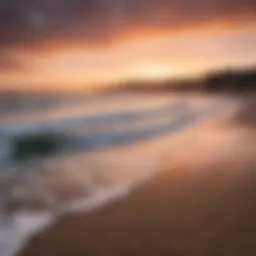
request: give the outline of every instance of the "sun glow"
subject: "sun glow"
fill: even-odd
[[[179,73],[177,69],[169,66],[159,65],[147,65],[145,66],[137,67],[135,71],[133,72],[133,76],[136,78],[149,80],[153,81],[162,80],[173,77]]]
[[[176,72],[172,67],[160,65],[147,65],[145,66],[137,67],[134,71],[132,75],[136,78],[150,80],[162,80],[174,76]]]

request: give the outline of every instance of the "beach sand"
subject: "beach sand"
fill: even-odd
[[[172,154],[165,161],[161,170],[147,183],[136,189],[128,196],[88,213],[79,213],[69,216],[65,216],[51,227],[33,238],[25,248],[20,252],[19,256],[112,256],[137,255],[204,256],[256,256],[256,248],[256,139],[255,127],[243,126],[238,117],[235,125],[230,122],[209,125],[201,129],[195,129],[188,132],[186,136],[180,137],[180,147],[176,154]]]

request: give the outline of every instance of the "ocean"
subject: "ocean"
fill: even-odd
[[[63,104],[46,108],[28,109],[22,112],[14,112],[4,115],[0,118],[0,135],[1,139],[0,158],[0,256],[14,256],[29,240],[32,236],[50,226],[64,215],[79,212],[94,211],[116,200],[120,200],[153,177],[161,168],[165,159],[179,148],[173,141],[174,137],[185,130],[212,119],[226,112],[235,106],[233,100],[218,96],[188,95],[157,94],[115,93],[111,95],[102,96],[87,101],[69,104]],[[24,158],[20,158],[15,154],[17,138],[39,135],[50,135],[59,138],[61,134],[61,146],[56,149],[45,154],[26,154]]]

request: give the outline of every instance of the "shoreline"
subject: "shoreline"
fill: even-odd
[[[256,147],[253,142],[255,137],[255,131],[243,128],[229,128],[225,123],[221,128],[219,124],[200,130],[191,131],[181,142],[181,149],[170,157],[163,165],[163,170],[158,172],[154,178],[136,189],[128,196],[89,213],[79,213],[64,217],[48,229],[37,235],[22,249],[18,256],[42,256],[46,255],[63,256],[74,255],[78,256],[125,255],[162,255],[181,256],[185,255],[200,256],[252,256],[256,254],[256,225],[254,220],[256,213],[256,200],[255,196],[256,188],[256,161],[255,157]]]

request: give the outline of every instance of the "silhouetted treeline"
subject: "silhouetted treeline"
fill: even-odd
[[[256,68],[245,70],[229,70],[218,72],[213,72],[208,74],[202,78],[198,79],[188,79],[168,80],[157,82],[139,81],[141,82],[131,82],[124,84],[123,88],[130,90],[143,91],[151,91],[155,92],[160,91],[189,92],[197,92],[195,91],[204,92],[222,92],[233,93],[246,92],[256,90]]]
[[[250,69],[252,70],[234,71],[227,71],[219,73],[209,74],[211,75],[206,76],[202,83],[202,88],[207,91],[213,91],[234,92],[239,92],[255,90],[256,88],[256,69]]]

